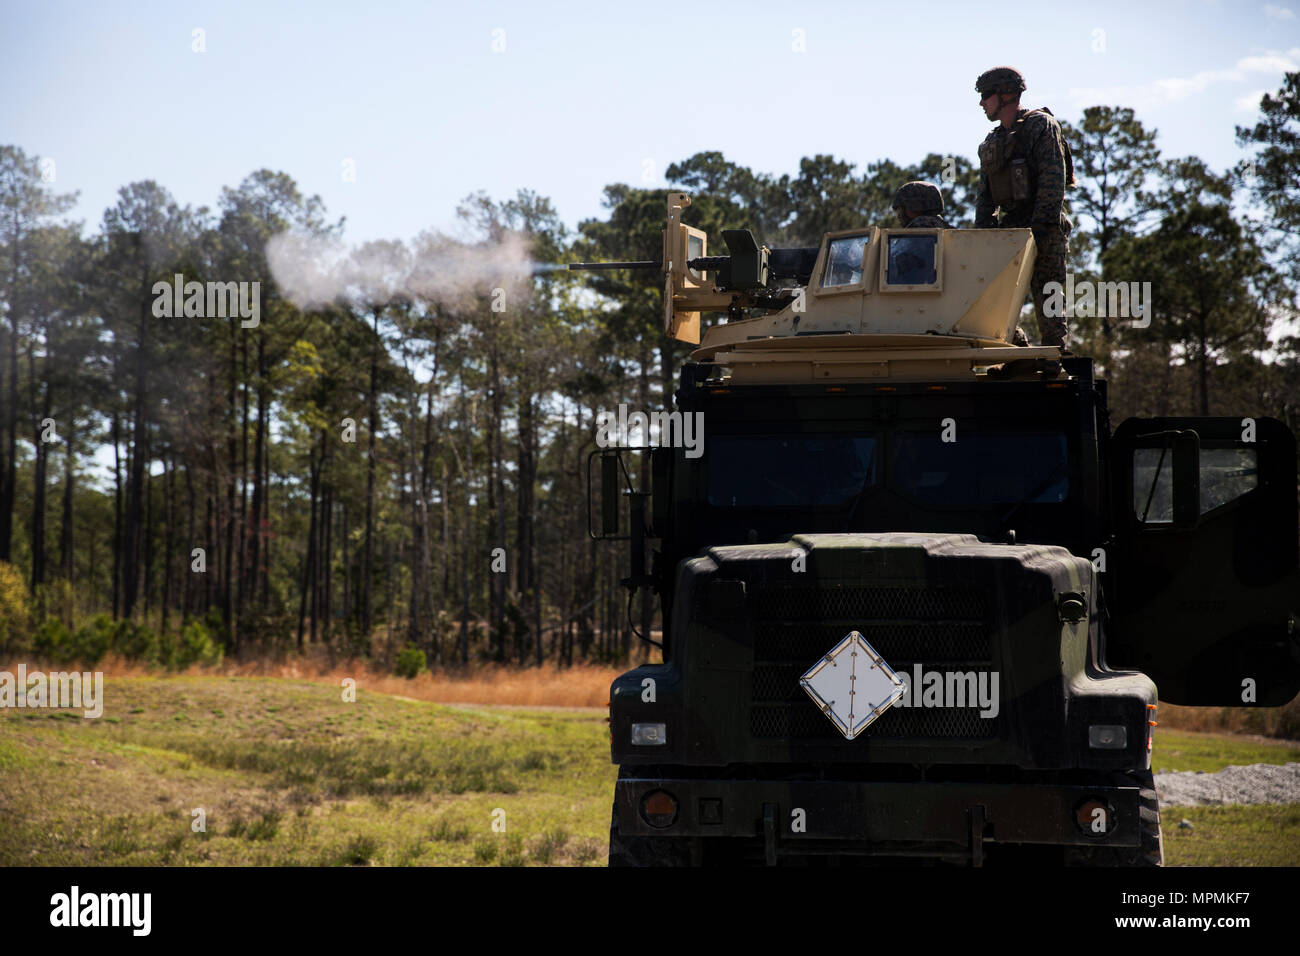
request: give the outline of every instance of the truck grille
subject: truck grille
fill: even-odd
[[[926,670],[990,671],[993,667],[988,608],[984,592],[971,588],[840,587],[841,588],[766,588],[751,597],[755,660],[749,730],[757,738],[803,738],[811,740],[844,740],[829,720],[820,713],[797,682],[803,673],[850,631],[857,629],[894,669],[911,671],[914,663],[921,663]],[[998,735],[1000,718],[982,719],[977,708],[894,708],[884,714],[863,733],[872,738],[982,739]]]

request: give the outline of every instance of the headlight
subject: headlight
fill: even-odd
[[[633,723],[631,731],[631,745],[666,745],[666,723]]]
[[[1127,733],[1125,725],[1089,725],[1089,747],[1096,749],[1105,749],[1122,750],[1127,748]]]

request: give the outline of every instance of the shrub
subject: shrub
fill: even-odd
[[[52,617],[47,617],[34,632],[32,640],[33,651],[37,657],[57,663],[66,663],[72,660],[72,638],[67,629],[59,619]]]
[[[519,834],[510,834],[506,839],[506,845],[498,860],[498,865],[505,867],[519,867],[525,865],[523,841]]]
[[[542,864],[549,864],[553,861],[555,854],[563,848],[569,839],[567,832],[562,829],[558,829],[545,833],[531,849],[531,858],[535,861]]]
[[[95,615],[78,628],[71,638],[71,658],[88,665],[93,665],[99,662],[112,646],[117,625],[107,613],[100,613]]]
[[[214,666],[220,663],[223,657],[222,648],[214,642],[208,629],[202,622],[196,620],[187,625],[181,633],[173,665],[182,670],[196,663],[206,667]]]
[[[125,620],[117,622],[112,642],[112,649],[128,659],[149,663],[158,663],[160,646],[157,635],[145,625],[138,624]]]
[[[5,562],[0,562],[0,654],[20,653],[24,650],[30,625],[30,608],[26,586],[17,569]]]
[[[426,669],[426,662],[424,652],[409,643],[396,655],[394,670],[397,675],[410,679],[415,677]]]
[[[347,844],[337,850],[332,862],[336,865],[347,866],[355,866],[368,865],[378,851],[379,847],[376,840],[367,836],[356,836]]]
[[[179,639],[175,633],[166,631],[157,635],[155,658],[156,662],[169,669],[174,667],[179,653]]]
[[[62,578],[55,578],[36,587],[33,592],[32,605],[37,617],[53,616],[58,618],[71,628],[76,617],[79,591],[72,583]]]

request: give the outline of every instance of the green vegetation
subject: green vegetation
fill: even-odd
[[[437,705],[367,692],[362,683],[355,703],[344,703],[341,690],[326,685],[262,678],[108,678],[103,720],[85,720],[65,711],[0,711],[0,769],[7,783],[0,793],[0,865],[603,865],[615,768],[609,762],[607,728],[599,711],[560,709],[535,711]],[[1294,864],[1300,857],[1300,807],[1165,808],[1166,855],[1169,865]],[[1230,764],[1300,761],[1300,747],[1258,739],[1161,730],[1153,754],[1154,769],[1216,771]],[[493,810],[506,810],[506,833],[493,831]],[[202,808],[206,831],[193,831],[194,810]],[[1184,817],[1195,824],[1192,830],[1177,829]]]
[[[60,712],[0,711],[0,768],[7,780],[0,797],[0,865],[422,865],[603,865],[615,768],[609,763],[606,725],[598,712],[571,710],[531,712],[443,706],[368,693],[362,683],[355,703],[344,703],[340,689],[318,684],[258,678],[186,678],[109,678],[105,685],[105,719],[85,720]],[[493,810],[505,809],[506,833],[493,831]],[[206,832],[193,832],[194,809],[203,809]]]
[[[79,664],[85,666],[95,666],[111,651],[130,661],[182,670],[192,665],[215,666],[223,660],[223,651],[203,622],[192,621],[177,633],[157,634],[146,625],[126,620],[115,620],[106,612],[89,617],[77,630],[71,630],[57,617],[47,616],[33,632],[29,643],[18,641],[17,647],[28,646],[37,659],[59,665]]]
[[[1222,807],[1165,807],[1161,813],[1166,866],[1295,866],[1300,858],[1300,805],[1262,805]],[[1184,818],[1192,824],[1191,828],[1179,827]]]
[[[662,277],[652,271],[576,274],[524,265],[657,256],[661,248],[666,189],[606,184],[601,213],[569,229],[549,198],[522,186],[506,199],[472,192],[455,208],[461,234],[365,243],[338,265],[346,290],[272,271],[268,240],[287,231],[326,243],[347,238],[320,198],[303,193],[289,172],[257,169],[201,206],[182,205],[156,180],[126,183],[93,230],[68,215],[74,203],[21,147],[0,145],[0,568],[0,656],[95,654],[107,647],[163,664],[227,654],[278,657],[315,645],[334,657],[363,656],[398,672],[476,661],[626,661],[633,645],[620,595],[621,551],[581,547],[587,519],[580,465],[598,411],[627,402],[642,410],[669,406],[688,347],[662,333]],[[1300,281],[1300,72],[1291,71],[1237,137],[1243,163],[1217,171],[1195,156],[1169,156],[1132,107],[1091,105],[1061,124],[1074,156],[1070,273],[1076,281],[1149,282],[1157,292],[1145,328],[1085,306],[1071,321],[1071,349],[1094,358],[1109,387],[1110,417],[1267,414],[1300,431],[1300,339],[1286,327]],[[707,232],[717,253],[724,228],[750,229],[769,246],[816,245],[827,230],[892,223],[892,194],[906,180],[941,182],[949,221],[970,227],[980,174],[973,156],[802,157],[785,172],[751,169],[708,149],[667,164],[664,185],[693,194],[682,220]],[[232,282],[258,287],[256,321],[234,321],[213,297]],[[511,557],[500,574],[478,574],[487,541]],[[135,623],[110,635],[84,619],[109,611]],[[194,618],[205,620],[213,648],[174,631]],[[93,463],[111,449],[112,479],[92,481]],[[656,612],[648,597],[636,613],[646,634]],[[503,283],[468,281],[480,268]]]
[[[397,654],[394,666],[394,671],[399,677],[414,678],[426,669],[425,654],[414,646],[409,644]]]
[[[1245,765],[1258,763],[1281,764],[1300,761],[1300,743],[1266,740],[1221,734],[1184,732],[1158,729],[1153,742],[1152,763],[1155,772],[1184,771],[1214,772],[1231,765]]]

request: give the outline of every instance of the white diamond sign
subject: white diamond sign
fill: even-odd
[[[904,695],[905,688],[901,679],[855,629],[803,675],[800,683],[815,703],[848,740],[854,738]]]

